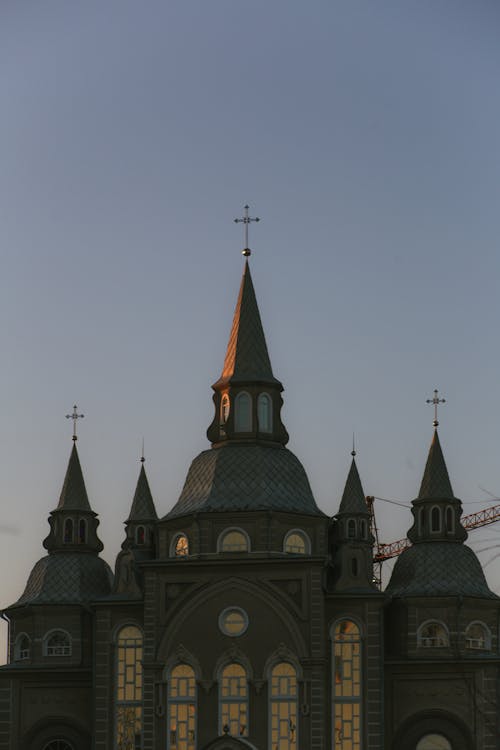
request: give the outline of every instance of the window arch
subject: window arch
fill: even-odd
[[[72,652],[72,643],[70,635],[65,630],[50,630],[45,636],[43,642],[43,652],[44,656],[54,657],[55,656],[71,656]]]
[[[218,552],[246,552],[250,551],[250,541],[248,536],[244,530],[237,528],[230,528],[232,529],[227,529],[219,536],[218,545]]]
[[[272,432],[272,403],[271,396],[265,392],[258,395],[257,405],[257,409],[259,432],[269,433]]]
[[[297,529],[292,529],[286,535],[284,541],[284,552],[291,554],[310,554],[311,547],[309,537],[303,530]]]
[[[74,535],[74,524],[72,518],[67,518],[64,522],[63,541],[65,544],[69,544],[73,543]]]
[[[127,625],[118,630],[117,637],[115,687],[116,711],[116,750],[127,750],[142,747],[142,689],[143,679],[142,670],[143,638],[141,630],[136,625]]]
[[[349,519],[347,523],[347,534],[348,538],[355,538],[356,536],[356,523],[354,519]]]
[[[80,518],[78,524],[78,544],[85,544],[87,540],[87,523],[84,518]]]
[[[219,714],[219,735],[226,734],[237,737],[247,737],[249,733],[248,728],[248,681],[246,669],[238,662],[227,664],[221,671],[219,683],[220,687]]]
[[[491,650],[491,634],[489,628],[483,623],[479,621],[474,621],[467,626],[465,634],[465,648],[468,650]]]
[[[333,750],[361,750],[361,633],[358,625],[350,619],[342,619],[335,623],[333,631],[333,672],[332,676],[333,714]]]
[[[31,641],[29,637],[26,633],[20,633],[17,637],[15,642],[14,651],[14,660],[19,661],[29,659],[31,655]]]
[[[431,532],[441,532],[441,510],[438,506],[434,506],[431,511]]]
[[[297,730],[298,698],[297,675],[295,667],[288,662],[280,662],[274,666],[271,672],[270,697],[270,714],[269,721],[271,741],[271,747],[283,750],[297,750],[298,744]]]
[[[449,635],[447,627],[440,621],[431,620],[422,623],[417,632],[417,646],[425,648],[440,648],[449,647]]]
[[[221,408],[220,415],[221,423],[224,424],[226,423],[229,417],[230,409],[230,400],[228,394],[223,394],[221,401]]]
[[[445,513],[445,524],[447,533],[454,533],[454,511],[452,507],[448,506]]]
[[[168,740],[167,744],[168,750],[196,750],[196,687],[195,672],[189,664],[178,664],[172,669],[168,678]]]
[[[452,750],[452,746],[449,740],[444,735],[432,733],[433,734],[427,734],[419,740],[416,746],[416,750]]]
[[[143,525],[139,525],[136,529],[136,544],[139,545],[144,545],[146,542],[146,533],[145,528]]]
[[[189,541],[187,536],[184,532],[180,532],[174,536],[171,542],[170,549],[170,556],[175,557],[187,557],[189,554]]]
[[[252,400],[250,394],[244,391],[238,393],[235,400],[235,432],[250,432],[252,429]]]

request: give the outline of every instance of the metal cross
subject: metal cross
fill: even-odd
[[[257,217],[254,218],[249,216],[249,206],[245,204],[244,209],[244,215],[242,218],[238,218],[234,219],[235,223],[244,223],[244,229],[245,247],[242,252],[245,257],[250,256],[251,252],[249,248],[248,235],[248,227],[251,222],[259,222],[261,218]]]
[[[446,400],[438,398],[438,390],[434,388],[434,394],[432,399],[426,399],[426,403],[434,405],[434,417],[433,426],[436,428],[439,424],[437,416],[438,405],[446,402]]]
[[[79,418],[83,418],[85,416],[82,414],[78,414],[77,411],[77,405],[74,405],[72,414],[68,414],[67,413],[66,418],[74,420],[73,421],[73,435],[72,439],[73,441],[77,441],[77,434],[76,429],[77,425],[77,421]]]

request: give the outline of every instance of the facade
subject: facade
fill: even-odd
[[[281,419],[283,385],[273,375],[247,258],[221,376],[213,386],[214,418],[207,432],[211,447],[193,459],[180,497],[165,516],[158,519],[143,462],[114,573],[102,559],[97,517],[89,503],[75,441],[57,508],[49,516],[50,532],[43,543],[47,553],[34,567],[22,596],[2,613],[9,623],[9,663],[0,669],[0,750],[376,750],[492,750],[500,747],[497,714],[500,600],[488,587],[477,558],[467,545],[460,501],[454,497],[439,440],[435,431],[408,535],[412,545],[400,555],[384,593],[374,584],[371,522],[354,455],[336,516],[329,518],[317,507],[301,462],[287,448],[288,435]]]

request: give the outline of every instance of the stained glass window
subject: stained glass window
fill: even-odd
[[[237,663],[233,663],[226,666],[221,673],[220,690],[220,734],[228,734],[232,736],[248,736],[248,684],[246,671],[243,666]]]
[[[289,663],[283,662],[276,665],[271,671],[270,703],[271,750],[297,750],[298,746],[297,731],[297,711],[298,695],[296,669]]]
[[[361,740],[361,638],[359,628],[352,620],[342,620],[336,623],[334,630],[333,655],[333,746],[334,750],[361,750]]]
[[[195,750],[196,746],[196,684],[194,670],[188,664],[180,664],[173,668],[168,679],[168,750]]]
[[[142,750],[142,690],[143,686],[142,663],[143,639],[141,631],[135,626],[126,626],[119,631],[117,642],[116,708],[116,750]]]

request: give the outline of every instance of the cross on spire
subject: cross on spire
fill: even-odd
[[[245,204],[244,209],[244,214],[242,218],[235,218],[234,221],[236,223],[243,223],[244,227],[244,234],[245,246],[242,252],[242,254],[246,257],[250,256],[251,252],[249,248],[248,235],[248,227],[251,222],[259,222],[261,218],[257,217],[250,217],[248,211],[249,213],[249,206]]]
[[[75,443],[77,440],[77,430],[76,432],[77,424],[77,420],[85,415],[77,413],[77,405],[74,405],[72,414],[67,414],[65,418],[73,420],[73,435],[72,439]]]
[[[437,412],[439,404],[443,404],[447,400],[438,398],[438,390],[434,389],[433,395],[433,399],[427,399],[425,403],[434,405],[434,414],[433,427],[437,427],[439,424],[437,416]]]

